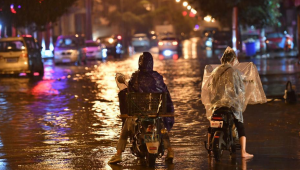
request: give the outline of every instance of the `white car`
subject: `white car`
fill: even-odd
[[[86,47],[86,55],[87,59],[102,59],[102,51],[101,46],[96,42],[91,40],[87,40],[85,41]]]
[[[56,42],[54,50],[54,60],[55,64],[64,63],[74,63],[78,65],[82,64],[80,63],[82,62],[86,63],[86,56],[85,39],[84,37],[77,35],[73,35],[71,36],[59,36]]]
[[[133,38],[132,39],[132,46],[134,47],[135,51],[144,50],[148,50],[150,47],[150,41],[146,34],[142,33],[138,33],[140,34],[134,34]]]
[[[34,72],[38,72],[41,77],[44,75],[44,67],[41,55],[41,49],[34,39],[31,35],[24,35],[26,36],[18,37],[12,37],[4,38],[0,39],[0,74],[13,74],[18,75],[21,73],[25,73],[29,76],[34,76]]]

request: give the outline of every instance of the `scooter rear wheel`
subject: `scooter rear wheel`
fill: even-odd
[[[212,149],[214,156],[215,160],[218,161],[219,161],[222,155],[222,148],[220,139],[223,138],[223,133],[222,133],[219,131],[217,131],[217,133],[216,131],[212,140]]]
[[[156,157],[156,155],[154,154],[147,153],[146,158],[146,162],[148,167],[155,167]]]

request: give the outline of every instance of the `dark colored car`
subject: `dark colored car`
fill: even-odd
[[[113,35],[109,36],[103,37],[98,37],[97,40],[97,42],[101,44],[101,48],[105,51],[106,49],[106,54],[107,56],[111,55],[115,57],[113,58],[120,58],[123,53],[122,36],[120,35]]]
[[[229,46],[232,47],[232,32],[230,31],[217,31],[217,33],[216,31],[214,35],[213,33],[212,40],[213,38],[212,47],[213,52],[215,51],[213,50],[221,49],[225,49]]]

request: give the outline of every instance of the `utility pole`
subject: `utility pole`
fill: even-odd
[[[85,36],[87,40],[92,40],[93,36],[92,38],[92,27],[91,16],[92,4],[92,0],[85,0],[86,4],[86,32]]]
[[[298,64],[300,64],[300,53],[299,55],[300,47],[300,0],[295,0],[295,4],[294,4],[297,10],[297,40],[298,54],[297,53],[298,57]]]

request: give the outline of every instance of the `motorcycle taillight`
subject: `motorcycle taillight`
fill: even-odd
[[[212,117],[212,120],[218,120],[216,121],[223,120],[223,118],[221,117]]]

